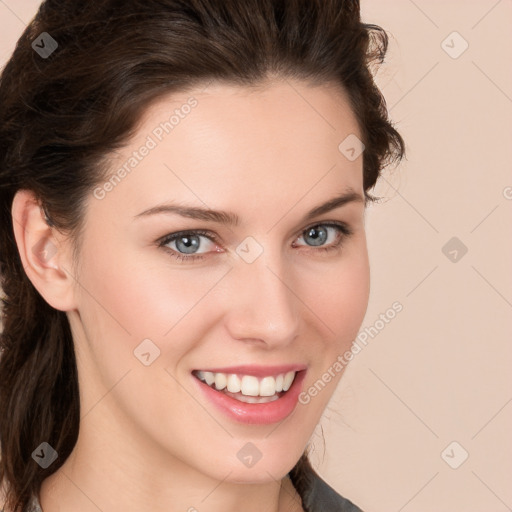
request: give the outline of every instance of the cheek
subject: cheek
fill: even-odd
[[[157,255],[151,250],[127,252],[113,246],[103,248],[101,255],[98,251],[84,256],[84,270],[81,280],[89,293],[82,293],[81,309],[84,309],[97,337],[109,336],[112,344],[129,345],[128,355],[133,357],[132,351],[144,338],[152,339],[163,351],[171,341],[174,354],[180,354],[180,342],[173,333],[192,321],[195,325],[199,324],[197,313],[201,308],[202,300],[230,268],[215,268],[193,269],[192,265],[169,263],[165,254]]]
[[[318,347],[312,355],[313,361],[312,368],[314,369],[309,378],[305,383],[299,401],[300,407],[311,422],[312,428],[318,423],[342,376],[349,359],[340,359],[350,348],[357,335],[366,312],[369,296],[370,274],[368,256],[364,246],[360,250],[354,251],[350,258],[341,259],[338,265],[333,265],[323,276],[315,275],[316,279],[323,277],[322,286],[316,281],[309,283],[310,289],[316,291],[308,296],[314,305],[315,323],[322,330],[317,341]]]
[[[334,331],[343,335],[343,341],[351,341],[355,338],[363,320],[366,312],[369,298],[369,267],[367,255],[365,252],[351,265],[342,269],[338,275],[338,279],[333,279],[331,286],[331,294],[337,299],[328,306],[329,318]]]
[[[336,348],[350,344],[356,336],[366,313],[369,297],[370,275],[368,255],[365,240],[359,240],[330,265],[319,265],[303,274],[310,277],[301,281],[301,293],[304,301],[310,308],[317,319],[317,324],[323,326],[322,338],[326,340],[335,340]]]

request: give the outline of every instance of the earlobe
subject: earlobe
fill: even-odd
[[[29,190],[19,190],[14,197],[12,207],[13,230],[21,261],[28,278],[44,299],[53,307],[62,311],[68,311],[75,308],[73,289],[73,278],[69,273],[70,265],[66,258],[67,252],[57,230],[48,224],[45,213],[39,201],[33,192]]]

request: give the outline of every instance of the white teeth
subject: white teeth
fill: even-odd
[[[205,382],[209,385],[212,385],[215,380],[215,377],[213,373],[211,372],[203,372],[204,374],[204,378]]]
[[[286,373],[283,383],[283,391],[287,391],[290,388],[295,376],[295,372],[291,371],[291,372]]]
[[[259,387],[260,385],[259,394],[261,396],[271,396],[275,394],[276,392],[276,385],[274,377],[266,377],[261,380]]]
[[[238,376],[234,374],[230,374],[227,379],[227,389],[229,392],[236,393],[240,392],[241,388],[241,381],[238,377]]]
[[[259,392],[259,385],[258,378],[254,376],[243,376],[241,384],[241,394],[248,396],[258,396]]]
[[[262,397],[246,396],[240,393],[236,393],[238,394],[229,395],[231,396],[239,401],[246,403],[266,403],[274,401],[279,399],[279,395],[274,395],[270,397]]]
[[[227,379],[226,374],[220,373],[216,373],[215,376],[215,386],[217,390],[221,390],[225,388],[227,384]]]
[[[276,382],[276,392],[281,392],[283,389],[283,384],[284,378],[283,374],[279,374],[281,375],[278,375],[275,382]]]
[[[218,390],[235,394],[240,393],[247,397],[277,397],[277,393],[288,391],[294,380],[296,372],[292,371],[275,376],[267,376],[260,379],[254,376],[248,375],[243,376],[235,374],[215,373],[207,371],[198,371],[194,374],[202,381]],[[251,403],[258,403],[257,401],[247,400],[241,400]]]

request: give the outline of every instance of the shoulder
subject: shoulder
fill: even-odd
[[[364,512],[350,501],[339,494],[316,473],[311,475],[311,477],[306,494],[303,498],[303,502],[306,512]]]

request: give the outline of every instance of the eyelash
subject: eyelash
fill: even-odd
[[[187,231],[182,231],[169,234],[157,241],[159,247],[165,250],[174,258],[183,262],[191,262],[201,260],[209,253],[193,254],[186,255],[165,246],[181,237],[188,235],[199,235],[207,237],[214,243],[218,243],[218,237],[212,231],[198,230],[189,230]],[[316,251],[326,252],[342,248],[343,243],[353,234],[352,230],[346,223],[338,222],[326,222],[311,225],[302,230],[300,236],[301,237],[309,230],[316,227],[329,227],[336,228],[339,234],[338,239],[333,243],[327,246],[320,246],[316,249],[312,246],[308,246]]]

